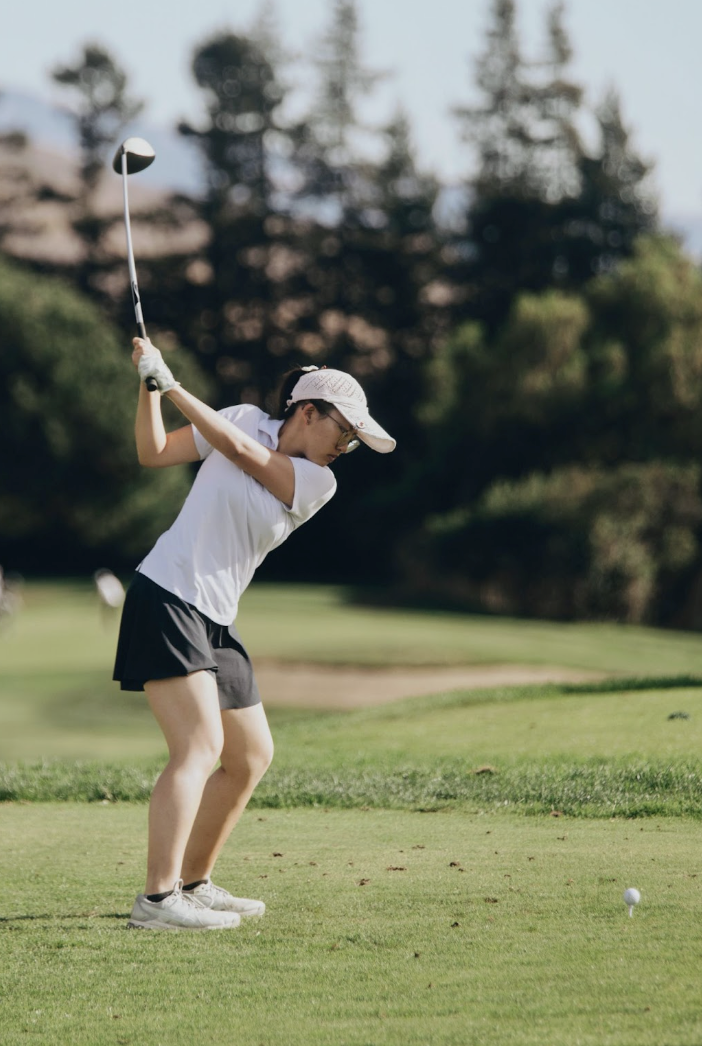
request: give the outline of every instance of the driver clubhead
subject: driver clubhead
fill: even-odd
[[[155,156],[154,148],[144,139],[139,137],[129,137],[118,148],[113,161],[113,168],[117,174],[122,174],[122,156],[126,155],[128,175],[140,172],[153,163]]]

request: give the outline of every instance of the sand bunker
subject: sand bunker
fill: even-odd
[[[603,679],[606,674],[559,667],[519,665],[420,668],[395,667],[389,668],[365,668],[272,662],[256,661],[255,669],[263,701],[271,707],[291,707],[317,709],[354,709],[395,701],[404,698],[457,689],[472,689],[556,682],[588,682]]]

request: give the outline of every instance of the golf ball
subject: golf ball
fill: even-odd
[[[629,888],[624,891],[623,898],[624,902],[629,906],[638,904],[640,902],[641,896],[640,892],[634,888]]]

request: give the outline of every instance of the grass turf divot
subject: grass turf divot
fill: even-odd
[[[486,1046],[534,1046],[559,1042],[591,1046],[694,1046],[702,1040],[697,991],[700,825],[683,819],[641,823],[482,815],[310,810],[248,812],[218,865],[218,882],[267,902],[268,914],[231,932],[171,935],[125,932],[132,896],[141,886],[147,809],[133,805],[55,804],[1,807],[3,910],[0,920],[0,1023],[3,1046],[39,1041],[56,1046],[115,1046],[119,1043],[236,1046],[463,1046],[474,1041]],[[625,886],[638,886],[643,899],[632,920],[621,898]]]

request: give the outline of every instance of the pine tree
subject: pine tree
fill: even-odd
[[[570,78],[568,68],[574,54],[564,24],[565,4],[560,0],[547,13],[547,54],[542,61],[534,63],[534,69],[541,82],[535,89],[535,102],[538,124],[538,163],[541,173],[540,193],[548,202],[557,203],[564,199],[577,196],[581,182],[579,165],[583,150],[575,121],[580,109],[584,90]]]
[[[275,0],[262,0],[256,16],[251,25],[248,37],[259,50],[276,72],[276,79],[283,88],[283,93],[287,92],[288,86],[284,81],[283,71],[292,62],[292,55],[282,43],[277,8]]]
[[[480,197],[509,196],[519,197],[532,195],[539,188],[533,122],[534,95],[517,33],[515,0],[493,0],[491,15],[492,20],[487,30],[485,49],[476,62],[475,82],[481,94],[481,104],[474,107],[459,107],[454,110],[462,126],[463,137],[476,152],[477,172],[473,182],[474,191]]]
[[[400,109],[385,129],[386,153],[376,168],[373,181],[377,191],[373,202],[377,224],[376,228],[352,237],[365,278],[365,295],[355,308],[377,333],[375,352],[357,343],[352,345],[353,354],[344,362],[351,367],[361,367],[370,381],[373,392],[386,406],[385,420],[409,452],[418,453],[422,442],[421,432],[408,405],[416,402],[421,393],[422,362],[429,358],[446,324],[442,298],[434,299],[433,290],[441,272],[440,245],[433,213],[439,187],[435,177],[424,174],[418,169],[407,115]]]
[[[581,191],[576,201],[565,210],[567,249],[573,282],[586,280],[599,273],[610,271],[620,258],[631,256],[635,242],[640,235],[653,231],[657,225],[657,206],[650,184],[652,165],[641,158],[632,146],[630,135],[623,121],[618,93],[611,89],[596,111],[600,138],[599,149],[595,155],[582,154],[580,165]]]
[[[301,319],[297,343],[313,361],[323,356],[326,364],[339,367],[377,370],[388,338],[376,326],[376,293],[386,282],[376,267],[385,219],[380,202],[378,168],[363,156],[362,140],[365,130],[358,113],[360,101],[379,78],[362,64],[360,53],[360,31],[355,0],[335,0],[330,20],[313,63],[318,73],[318,91],[308,114],[293,131],[294,150],[291,161],[299,178],[299,187],[291,203],[291,215],[301,220],[299,246],[305,259],[297,285],[297,294],[310,303]]]
[[[462,314],[483,321],[493,330],[503,321],[518,288],[538,289],[550,275],[551,238],[548,231],[547,208],[543,200],[542,143],[539,138],[539,103],[542,98],[532,83],[530,69],[522,54],[517,31],[515,0],[493,0],[485,47],[476,64],[476,82],[481,98],[479,105],[455,109],[465,139],[474,149],[477,173],[469,180],[469,199],[467,215],[467,237],[459,236],[454,248],[457,260],[451,276],[462,292],[466,302]]]
[[[364,213],[369,202],[370,188],[368,166],[364,161],[362,143],[369,130],[360,119],[359,110],[362,99],[370,94],[383,75],[366,67],[361,58],[361,36],[356,0],[335,0],[329,25],[321,41],[313,64],[317,72],[318,86],[315,101],[307,118],[308,136],[305,153],[312,176],[304,190],[328,205],[331,220],[347,225],[364,224],[369,216]]]
[[[477,173],[470,183],[471,194],[467,216],[468,235],[457,243],[453,279],[464,291],[463,316],[485,322],[492,333],[506,321],[511,305],[519,291],[537,292],[552,287],[575,289],[598,272],[606,271],[629,254],[638,235],[655,228],[655,209],[646,181],[650,168],[632,149],[616,95],[612,92],[596,112],[602,142],[598,153],[589,156],[579,137],[576,119],[582,103],[582,90],[570,77],[568,68],[572,53],[564,22],[564,4],[556,2],[547,15],[547,50],[544,59],[530,64],[523,59],[517,34],[515,0],[495,0],[485,50],[477,64],[477,83],[484,98],[480,107],[458,110],[465,135],[477,150]]]
[[[206,96],[206,118],[199,127],[183,122],[178,130],[194,142],[202,158],[206,187],[204,197],[195,203],[195,213],[207,230],[207,241],[199,256],[199,276],[186,280],[178,304],[181,314],[178,324],[188,335],[205,364],[215,371],[221,384],[223,401],[232,402],[242,398],[262,401],[273,382],[270,346],[287,351],[278,341],[274,315],[284,278],[272,262],[280,232],[276,208],[277,172],[285,162],[284,132],[275,119],[285,93],[268,58],[250,38],[225,32],[198,47],[192,65],[195,80]],[[187,268],[192,272],[194,260],[190,257]]]
[[[104,238],[114,219],[98,214],[95,204],[96,192],[107,161],[109,148],[115,145],[122,129],[141,112],[144,103],[129,96],[127,88],[127,77],[113,56],[99,44],[87,43],[74,65],[58,66],[52,72],[53,80],[71,92],[74,99],[72,117],[76,128],[80,153],[80,190],[74,201],[75,216],[72,225],[81,242],[82,256],[76,271],[76,281],[81,289],[101,292],[100,274],[114,263],[106,253]]]

